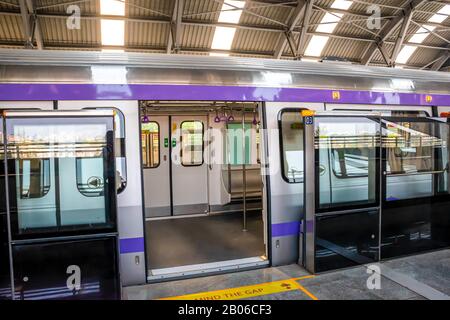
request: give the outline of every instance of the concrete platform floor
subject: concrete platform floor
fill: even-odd
[[[448,249],[385,261],[378,264],[381,268],[380,289],[368,289],[367,280],[370,275],[366,266],[362,266],[320,274],[305,279],[295,280],[300,286],[292,290],[261,295],[254,297],[245,296],[242,298],[262,300],[310,300],[314,298],[321,300],[336,299],[340,300],[359,299],[412,300],[436,297],[446,299],[450,298],[450,249]],[[124,299],[143,300],[158,299],[246,286],[263,284],[257,288],[264,288],[277,281],[309,276],[308,272],[299,265],[290,265],[190,279],[144,285],[124,288]],[[390,273],[383,277],[383,272]]]

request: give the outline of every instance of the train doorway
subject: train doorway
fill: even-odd
[[[140,116],[146,245],[148,280],[154,281],[260,267],[268,265],[267,252],[267,212],[263,211],[264,196],[260,160],[259,114],[258,105],[254,103],[199,102],[185,103],[140,101]]]

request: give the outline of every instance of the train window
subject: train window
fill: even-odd
[[[349,109],[343,108],[339,108],[337,109],[333,109],[333,111],[348,111],[369,112],[377,112],[381,113],[382,116],[405,117],[428,117],[430,116],[428,112],[421,110],[398,110],[376,109],[369,109],[347,108]]]
[[[159,125],[157,122],[151,121],[152,122],[141,123],[141,132],[142,148],[142,152],[143,168],[155,168],[159,166],[160,160],[160,148],[159,150],[160,142],[160,134]]]
[[[242,123],[227,123],[227,142],[225,145],[227,149],[224,154],[225,158],[225,164],[236,165],[243,165],[243,148],[242,141],[243,136]],[[244,123],[245,131],[245,164],[250,166],[251,162],[251,135],[252,123]]]
[[[298,183],[303,182],[304,173],[303,162],[303,154],[304,150],[303,139],[303,128],[304,130],[303,118],[301,115],[301,109],[289,110],[282,110],[280,114],[279,121],[281,153],[282,176],[284,180],[290,183]]]
[[[19,175],[20,197],[23,199],[36,198],[40,198],[45,196],[48,192],[50,188],[50,159],[39,159],[35,158],[33,159],[18,159],[16,164],[19,169]]]
[[[385,130],[383,143],[386,150],[386,168],[387,182],[386,199],[390,200],[409,199],[421,197],[425,197],[433,195],[433,185],[437,182],[437,186],[447,186],[446,179],[447,179],[448,157],[447,145],[448,133],[448,126],[445,124],[437,124],[432,122],[420,121],[406,121],[402,119],[389,118],[384,120],[385,124]],[[442,191],[438,187],[438,192]]]
[[[104,186],[102,178],[104,169],[104,159],[101,157],[91,157],[87,158],[76,158],[76,175],[77,187],[80,193],[88,197],[98,197],[103,194]],[[118,178],[116,174],[116,179]]]
[[[331,164],[334,175],[338,178],[365,177],[368,173],[368,158],[369,156],[367,148],[346,148],[332,149],[331,156],[332,160]]]
[[[112,166],[114,156],[109,153],[114,142],[113,131],[114,127],[112,118],[100,117],[60,117],[56,119],[51,117],[10,118],[6,120],[6,129],[8,140],[8,174],[13,185],[10,191],[11,218],[14,237],[27,237],[38,234],[44,235],[77,230],[108,228],[113,222],[113,209],[114,202],[110,202],[111,196],[115,194],[115,187],[108,183],[111,173],[107,168]]]
[[[204,130],[202,121],[185,121],[181,123],[181,164],[184,166],[198,166],[203,164],[203,132]]]
[[[116,108],[85,108],[88,109],[110,109],[114,110],[115,138],[115,147],[116,169],[116,175],[117,193],[119,194],[125,190],[127,183],[126,151],[125,134],[125,118],[123,112]]]
[[[315,134],[316,164],[318,171],[316,178],[316,191],[319,210],[325,211],[343,207],[349,207],[370,205],[376,203],[378,198],[378,191],[379,157],[378,153],[380,129],[379,122],[363,117],[316,117],[316,123]],[[335,179],[338,177],[347,179]]]

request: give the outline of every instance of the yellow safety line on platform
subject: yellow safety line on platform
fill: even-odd
[[[310,297],[313,300],[317,300],[319,299],[315,296],[304,287],[300,284],[297,281],[296,284],[299,290],[300,290]]]
[[[196,293],[164,298],[159,300],[234,300],[254,297],[296,290],[300,290],[314,300],[319,300],[296,281],[315,277],[313,275],[310,275],[301,277],[258,284],[212,291]]]

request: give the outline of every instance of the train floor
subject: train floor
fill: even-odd
[[[262,216],[261,211],[252,211],[247,213],[247,231],[243,231],[243,219],[242,212],[227,213],[208,216],[146,221],[146,230],[147,258],[150,270],[231,260],[261,256],[265,254]]]
[[[322,300],[337,299],[341,300],[352,299],[422,300],[427,299],[450,299],[450,249],[425,253],[386,261],[377,264],[381,269],[379,286],[367,286],[368,278],[372,275],[367,272],[367,266],[362,266],[320,274],[312,276],[304,269],[297,265],[282,266],[183,280],[128,287],[123,289],[123,298],[135,300],[166,299],[247,299]],[[377,282],[368,281],[373,284]]]

